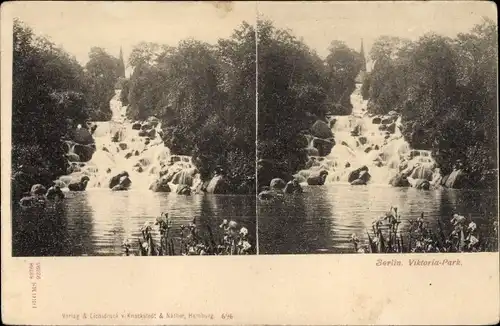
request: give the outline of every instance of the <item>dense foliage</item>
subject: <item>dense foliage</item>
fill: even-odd
[[[275,28],[270,21],[259,21],[258,70],[258,140],[259,158],[273,161],[276,169],[283,172],[274,173],[274,177],[290,174],[304,167],[307,158],[300,132],[306,132],[316,120],[324,120],[327,114],[350,114],[352,107],[349,96],[355,88],[355,79],[361,68],[360,55],[338,40],[331,43],[329,55],[323,60],[302,42],[287,31]],[[259,175],[259,183],[266,184],[269,180],[268,174],[263,171]]]
[[[66,172],[66,162],[60,139],[79,124],[84,124],[87,119],[109,118],[110,84],[112,89],[114,85],[114,73],[110,73],[106,62],[101,62],[103,56],[111,57],[102,51],[92,50],[90,60],[85,69],[72,57],[62,49],[57,47],[46,38],[36,36],[30,28],[16,19],[13,29],[13,79],[12,102],[12,161],[13,173],[22,170],[37,174],[41,172],[49,179]]]
[[[415,42],[389,37],[381,37],[374,45],[370,54],[375,65],[365,88],[369,88],[369,110],[373,113],[386,113],[392,109],[402,113],[404,128],[403,132],[412,147],[432,150],[444,174],[449,173],[456,162],[461,162],[468,173],[472,185],[495,187],[496,180],[494,171],[497,167],[496,137],[497,127],[497,25],[491,21],[486,21],[468,33],[460,34],[454,39],[432,34],[426,35]]]
[[[234,192],[253,191],[255,175],[255,57],[256,47],[254,27],[244,22],[229,39],[219,39],[217,46],[193,40],[182,40],[176,48],[152,43],[140,43],[133,50],[128,63],[134,70],[129,80],[123,84],[122,100],[129,105],[128,114],[131,119],[143,120],[154,115],[162,121],[165,143],[174,154],[193,155],[193,160],[199,169],[203,179],[208,180],[217,166],[222,166]]]

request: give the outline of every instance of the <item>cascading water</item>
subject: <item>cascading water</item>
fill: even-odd
[[[351,172],[366,165],[371,176],[369,183],[376,184],[386,184],[399,172],[410,171],[416,164],[427,167],[433,171],[432,180],[437,180],[439,169],[435,169],[435,163],[428,150],[412,150],[401,133],[401,118],[395,111],[383,116],[369,115],[366,109],[367,101],[363,100],[360,91],[361,86],[357,85],[356,89],[351,96],[353,107],[352,114],[348,116],[330,116],[330,122],[333,126],[332,130],[335,140],[335,145],[327,157],[310,156],[314,163],[312,169],[323,169],[329,171],[325,183],[340,182],[349,182],[348,178]],[[413,176],[408,178],[411,185],[414,178],[421,176]]]
[[[169,148],[165,146],[161,136],[161,122],[157,122],[156,126],[147,130],[147,135],[140,135],[140,128],[133,128],[133,122],[126,119],[127,106],[122,106],[120,99],[120,90],[116,90],[115,95],[110,102],[110,108],[112,112],[112,117],[110,121],[94,122],[97,127],[93,134],[96,149],[91,158],[88,162],[72,162],[69,150],[68,159],[73,166],[73,172],[59,179],[67,186],[71,183],[80,181],[83,176],[89,176],[88,188],[109,188],[109,182],[112,177],[124,171],[128,172],[131,182],[131,189],[148,189],[151,184],[160,177],[160,173],[166,169],[171,173],[180,173],[170,185],[175,189],[177,184],[186,184],[195,187],[200,181],[190,156],[171,155]]]

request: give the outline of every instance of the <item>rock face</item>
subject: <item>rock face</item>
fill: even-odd
[[[80,181],[81,182],[75,183],[71,183],[68,185],[68,189],[71,191],[83,191],[86,189],[89,179],[90,181],[89,177],[85,176],[83,176]]]
[[[333,138],[329,139],[314,138],[313,141],[313,145],[318,151],[319,156],[327,156],[331,151],[335,144],[335,142]]]
[[[123,171],[117,175],[113,176],[109,182],[109,188],[111,189],[120,183],[120,179],[125,176],[128,177],[129,175],[127,171]]]
[[[176,193],[179,195],[187,195],[187,196],[191,195],[191,188],[189,186],[185,185],[179,185],[176,190]]]
[[[321,170],[321,171],[313,173],[307,178],[307,181],[308,185],[324,185],[328,172],[324,170]]]
[[[442,180],[442,185],[448,188],[453,188],[460,189],[466,187],[467,187],[468,178],[466,173],[463,170],[459,169],[457,170],[453,170],[449,175],[445,176]]]
[[[290,181],[285,185],[284,192],[285,194],[302,193],[303,191],[303,190],[299,183],[295,178],[294,180]]]
[[[223,194],[227,193],[229,186],[227,182],[224,177],[225,176],[219,175],[217,175],[212,178],[207,187],[206,191],[207,193],[216,194]]]
[[[285,181],[279,178],[275,178],[271,180],[270,185],[270,190],[282,190],[284,189],[286,185]]]
[[[311,134],[316,137],[324,139],[332,138],[333,136],[332,132],[328,124],[322,120],[318,120],[312,125],[311,130]]]
[[[400,173],[397,174],[397,175],[390,179],[389,184],[393,186],[394,187],[409,187],[410,185],[410,184],[407,178],[404,174]]]
[[[360,178],[361,174],[363,171],[368,172],[368,168],[367,166],[363,166],[351,172],[348,177],[348,182],[351,183],[355,180]],[[369,173],[368,176],[364,176],[364,178],[369,178]]]

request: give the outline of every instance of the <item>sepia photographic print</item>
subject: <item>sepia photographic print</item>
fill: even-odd
[[[499,269],[498,80],[498,27],[495,3],[483,1],[316,1],[88,2],[24,1],[1,5],[2,120],[2,319],[5,324],[196,325],[249,324],[497,324],[500,301]]]
[[[394,3],[292,3],[264,2],[259,4],[258,99],[259,198],[258,205],[260,254],[375,253],[425,253],[498,251],[497,27],[495,10],[486,10],[458,18],[465,5],[447,2],[411,6]],[[440,18],[433,16],[440,10],[448,12]]]

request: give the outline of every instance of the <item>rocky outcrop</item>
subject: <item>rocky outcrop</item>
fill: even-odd
[[[318,120],[312,125],[311,130],[311,134],[316,137],[324,139],[332,138],[333,136],[332,132],[328,124],[322,120]]]
[[[119,180],[118,184],[113,187],[112,190],[113,191],[125,191],[129,189],[132,183],[128,176],[129,175],[123,175]]]
[[[335,142],[333,138],[327,139],[318,138],[314,138],[313,141],[313,145],[318,151],[318,155],[321,156],[327,156],[331,151],[335,144]]]
[[[71,191],[84,191],[86,188],[89,180],[90,180],[88,176],[83,176],[79,182],[71,183],[68,185],[68,189]]]
[[[322,171],[315,171],[309,175],[306,180],[307,180],[308,185],[324,185],[326,178],[328,174],[328,171],[324,170],[320,170]]]
[[[109,188],[111,189],[120,183],[120,179],[125,176],[128,177],[129,175],[127,171],[124,171],[112,177],[110,181],[109,182]]]
[[[405,174],[399,173],[390,179],[389,184],[393,186],[394,187],[410,187],[410,184]]]
[[[350,183],[357,179],[359,179],[363,171],[364,172],[368,172],[369,170],[367,166],[363,166],[359,168],[354,170],[349,174],[348,178],[348,182]],[[363,178],[367,178],[367,176],[366,176]],[[369,174],[368,175],[369,177]]]

